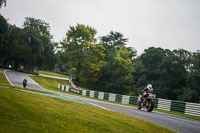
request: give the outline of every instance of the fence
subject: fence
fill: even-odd
[[[154,107],[158,108],[159,109],[169,111],[173,111],[180,112],[186,114],[200,117],[200,104],[196,103],[183,102],[179,101],[171,100],[156,98],[154,100]],[[78,90],[74,91],[74,89],[67,86],[65,86],[60,84],[59,83],[58,88],[62,90],[71,92],[76,93],[80,95],[86,96],[94,98],[102,99],[115,102],[119,102],[125,104],[131,104],[136,105],[137,103],[137,96],[130,96],[117,94],[104,92],[95,91],[83,90]]]

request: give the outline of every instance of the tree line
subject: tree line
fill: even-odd
[[[0,14],[0,66],[6,65],[10,61],[14,61],[16,68],[18,64],[22,64],[26,67],[32,66],[33,67],[37,66],[39,69],[46,70],[64,72],[72,76],[75,83],[93,90],[130,95],[137,95],[147,84],[151,83],[154,89],[154,93],[159,97],[168,99],[192,102],[200,102],[200,51],[195,52],[191,52],[183,49],[173,50],[151,47],[147,49],[139,56],[137,56],[136,51],[132,48],[126,46],[128,39],[124,37],[122,33],[112,31],[107,35],[99,37],[96,37],[97,31],[92,27],[80,24],[74,26],[70,26],[64,38],[61,42],[54,42],[53,37],[50,32],[50,28],[49,24],[42,20],[33,18],[26,17],[22,28],[9,24],[5,18]]]
[[[175,100],[185,101],[192,102],[200,102],[200,51],[194,52],[193,53],[183,49],[176,50],[170,51],[169,49],[165,49],[152,47],[147,49],[146,49],[142,55],[138,57],[134,60],[134,65],[136,70],[134,73],[134,84],[135,88],[140,89],[142,88],[142,86],[148,83],[152,83],[152,84],[154,88],[154,93],[156,93],[158,97]]]
[[[57,53],[59,61],[63,63],[64,68],[76,78],[73,80],[80,84],[95,90],[123,94],[136,95],[149,83],[153,84],[154,92],[157,96],[157,97],[175,100],[194,102],[200,102],[200,55],[200,51],[195,52],[191,52],[183,49],[173,50],[151,47],[145,50],[140,56],[136,56],[136,51],[130,47],[126,47],[127,39],[120,33],[111,31],[108,35],[97,38],[95,38],[96,31],[91,27],[78,24],[75,26],[70,28],[67,33],[65,39],[61,43],[62,50]]]
[[[25,18],[25,21],[22,28],[20,28],[14,25],[8,24],[6,19],[1,15],[0,16],[0,56],[0,64],[4,64],[4,65],[8,64],[12,62],[13,66],[13,67],[17,68],[20,64],[24,65],[26,67],[32,67],[37,66],[41,69],[53,69],[54,65],[53,66],[51,62],[55,62],[55,47],[56,43],[53,42],[52,36],[50,33],[50,28],[49,24],[44,21],[38,19],[30,18]]]

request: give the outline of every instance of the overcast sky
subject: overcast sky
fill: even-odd
[[[170,50],[182,48],[194,52],[200,49],[200,0],[7,0],[7,5],[1,9],[1,13],[5,18],[9,19],[9,23],[17,25],[18,27],[22,27],[25,17],[32,17],[44,20],[50,24],[51,32],[54,36],[54,41],[60,41],[64,38],[69,26],[75,26],[77,23],[91,26],[97,30],[97,37],[107,35],[111,30],[122,33],[124,37],[129,39],[127,46],[131,47],[135,47],[139,55],[147,48],[152,46],[170,49]]]

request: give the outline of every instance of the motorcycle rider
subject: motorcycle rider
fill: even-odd
[[[24,89],[27,85],[27,79],[25,79],[24,78],[23,83]]]
[[[147,87],[146,87],[141,91],[140,96],[141,94],[141,99],[140,99],[142,103],[142,99],[147,97],[149,92],[152,92],[153,90],[152,85],[150,84],[148,84]],[[147,101],[144,101],[144,105],[145,103]]]

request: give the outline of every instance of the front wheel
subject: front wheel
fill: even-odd
[[[154,107],[154,103],[151,101],[150,100],[147,106],[147,111],[150,112],[152,111]]]
[[[140,111],[141,107],[141,102],[139,100],[137,103],[137,107]]]

